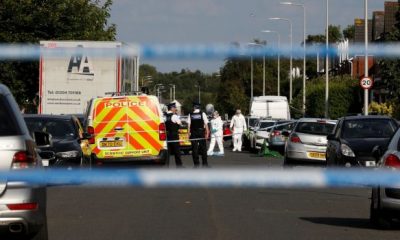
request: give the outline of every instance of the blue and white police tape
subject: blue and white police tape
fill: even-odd
[[[42,57],[63,57],[78,54],[84,54],[93,57],[113,57],[117,56],[128,57],[139,56],[146,59],[216,59],[236,57],[241,58],[252,56],[256,58],[267,57],[275,57],[278,53],[283,57],[292,55],[296,58],[302,58],[304,54],[304,49],[300,46],[292,48],[288,45],[277,48],[268,46],[250,47],[246,45],[239,46],[230,44],[155,44],[145,44],[141,45],[137,44],[127,44],[120,48],[50,48],[46,48],[36,44],[0,44],[0,60],[36,60]],[[306,48],[306,54],[314,56],[318,54],[322,56],[327,53],[331,56],[336,56],[340,54],[349,54],[350,56],[359,55],[365,55],[365,50],[363,45],[352,45],[346,50],[342,50],[335,47],[328,48],[311,46]],[[400,56],[400,44],[371,44],[368,49],[368,54],[378,57],[396,57]]]
[[[6,179],[10,182],[20,182],[35,185],[47,185],[51,186],[58,185],[99,186],[142,187],[146,188],[165,187],[213,187],[236,188],[240,187],[253,188],[316,188],[339,187],[370,187],[374,186],[391,187],[396,187],[400,188],[400,172],[392,170],[376,169],[292,169],[289,170],[281,169],[262,168],[258,167],[257,169],[181,169],[135,169],[129,170],[125,169],[61,170],[29,171],[9,171],[0,173],[0,179]]]

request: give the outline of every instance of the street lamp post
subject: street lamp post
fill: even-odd
[[[278,58],[277,75],[277,95],[280,96],[280,42],[281,36],[279,32],[278,31],[264,30],[261,32],[268,33],[273,33],[277,34],[278,40]],[[264,88],[265,86],[265,81],[264,83]]]
[[[325,91],[325,118],[328,118],[329,116],[329,56],[328,52],[329,46],[329,0],[326,0],[326,46],[325,73],[326,82]]]
[[[175,100],[175,84],[169,84],[170,88],[170,98],[171,102]]]
[[[253,100],[254,94],[254,73],[253,60],[253,56],[251,53],[250,57],[251,63],[251,101]],[[249,46],[264,46],[261,44],[252,42],[247,44]],[[263,70],[263,74],[265,77],[265,65],[264,63]],[[265,94],[265,91],[262,92]],[[264,59],[265,61],[265,57],[264,55]],[[264,81],[265,83],[265,79],[264,77]],[[264,88],[265,90],[265,87]]]
[[[201,93],[200,84],[197,84],[194,86],[198,88],[198,103],[201,104]]]
[[[303,55],[303,105],[302,110],[303,108],[303,115],[305,115],[306,107],[306,9],[305,5],[300,3],[286,2],[282,2],[279,4],[284,5],[295,6],[304,8],[303,9],[304,18],[303,21],[303,47],[304,51]]]
[[[291,48],[290,53],[290,63],[289,80],[289,100],[290,104],[292,102],[293,94],[293,74],[292,76],[293,62],[292,52],[293,46],[293,34],[292,36],[293,29],[293,25],[291,20],[286,18],[272,17],[274,18],[269,18],[269,20],[276,20],[285,21],[289,23],[290,29],[290,36],[289,34],[290,40],[290,44]]]
[[[364,22],[365,28],[365,64],[364,62],[365,68],[365,72],[364,77],[368,77],[369,75],[369,71],[368,73],[369,68],[368,63],[369,65],[368,56],[368,0],[364,0],[365,8],[365,18]],[[369,92],[368,89],[365,89],[364,92],[364,115],[368,116],[368,96]]]

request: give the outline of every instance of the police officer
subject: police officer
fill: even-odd
[[[167,136],[167,140],[172,142],[168,142],[168,146],[169,152],[175,156],[175,162],[177,167],[182,167],[182,163],[181,156],[179,140],[179,132],[178,134],[179,129],[182,124],[177,113],[176,103],[171,103],[167,105],[168,109],[166,116],[166,124]]]
[[[206,114],[200,110],[200,104],[195,102],[193,105],[193,112],[189,115],[188,119],[188,123],[190,132],[190,136],[192,147],[192,155],[195,168],[199,166],[199,153],[202,157],[202,163],[203,167],[208,167],[207,156],[207,149],[206,140],[209,134],[208,119]]]

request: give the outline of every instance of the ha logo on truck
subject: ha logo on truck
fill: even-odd
[[[94,79],[94,73],[93,66],[91,63],[89,56],[85,55],[84,56],[81,52],[71,56],[69,63],[67,72],[69,73],[67,74],[72,74],[72,76],[70,75],[68,80],[80,80],[93,81]],[[77,47],[81,49],[84,47],[81,45]]]

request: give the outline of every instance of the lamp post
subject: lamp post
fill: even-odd
[[[200,84],[197,84],[194,86],[198,88],[198,103],[201,104],[201,91]]]
[[[251,101],[253,100],[254,94],[254,73],[253,60],[253,56],[251,53],[250,57],[251,63]],[[263,46],[262,44],[251,42],[253,43],[247,43],[248,46]],[[265,84],[265,54],[263,59],[264,61],[263,70],[264,82]],[[262,92],[265,94],[265,91]],[[264,88],[265,90],[265,87]]]
[[[326,82],[325,91],[325,118],[328,118],[329,116],[329,56],[328,52],[329,48],[329,0],[326,0],[326,46],[325,73]]]
[[[290,27],[290,36],[289,34],[290,40],[290,44],[291,48],[290,53],[290,62],[289,81],[289,100],[290,104],[292,102],[293,94],[293,78],[292,74],[293,64],[292,50],[293,46],[293,34],[292,36],[293,29],[293,25],[291,20],[286,18],[272,17],[273,18],[269,18],[269,20],[275,20],[288,22]]]
[[[365,64],[364,62],[365,67],[365,71],[364,76],[365,78],[369,76],[369,71],[368,73],[369,68],[368,63],[369,65],[368,56],[368,0],[364,0],[365,10],[365,18],[364,22],[365,28]],[[369,92],[368,89],[365,89],[364,92],[364,115],[368,116],[368,100],[369,102],[368,96]]]
[[[278,58],[277,75],[277,95],[280,96],[280,42],[281,36],[279,32],[278,31],[264,30],[261,32],[266,33],[273,33],[277,34],[278,40],[278,44],[277,42],[278,48]],[[264,82],[264,91],[265,89],[265,80]]]
[[[303,112],[303,115],[305,115],[306,107],[306,9],[305,5],[300,3],[286,2],[282,2],[279,4],[284,5],[302,7],[303,9],[304,18],[303,21],[303,47],[304,51],[303,55],[303,104],[302,108]]]
[[[160,100],[159,91],[159,87],[163,86],[163,84],[157,84],[153,87],[155,88],[153,89],[156,94],[156,97],[157,95],[159,102]]]
[[[173,84],[169,84],[170,88],[170,98],[171,102],[175,100],[176,99],[175,96],[175,86],[177,85]]]

